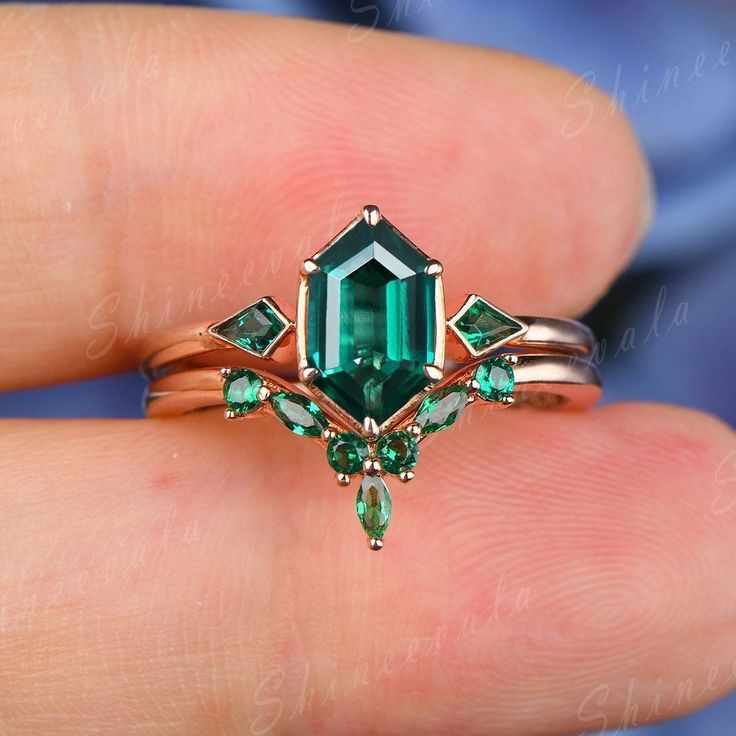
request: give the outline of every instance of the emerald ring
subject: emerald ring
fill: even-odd
[[[601,392],[600,376],[594,361],[595,338],[589,329],[575,320],[510,315],[478,294],[468,294],[447,313],[440,262],[429,257],[382,215],[377,206],[365,205],[359,215],[321,249],[301,264],[295,311],[291,311],[279,300],[265,295],[222,321],[191,326],[148,341],[143,368],[149,379],[145,405],[149,417],[168,417],[220,407],[228,421],[271,415],[293,433],[319,442],[340,487],[360,478],[355,507],[371,549],[380,550],[391,518],[392,500],[386,481],[390,475],[405,483],[413,479],[424,438],[455,426],[469,405],[501,410],[508,407],[581,408],[597,402]]]

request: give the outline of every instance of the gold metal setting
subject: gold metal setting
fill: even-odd
[[[446,320],[442,263],[429,258],[424,272],[434,278],[436,311],[433,317],[435,325],[434,361],[423,367],[429,384],[382,424],[369,417],[359,423],[314,385],[320,371],[308,361],[307,347],[309,276],[319,272],[319,256],[361,220],[373,226],[384,218],[376,205],[365,205],[358,216],[317,252],[301,263],[298,280],[296,316],[293,321],[271,296],[255,300],[242,309],[265,301],[284,326],[266,350],[259,354],[246,349],[213,331],[225,321],[181,329],[163,338],[155,338],[148,344],[143,366],[150,380],[146,397],[146,410],[150,417],[174,416],[218,407],[231,422],[275,413],[271,404],[273,393],[285,391],[307,397],[321,409],[329,423],[313,438],[324,448],[340,433],[351,432],[361,437],[362,453],[349,472],[334,472],[341,465],[333,464],[335,482],[342,487],[350,485],[354,475],[381,476],[389,475],[376,454],[382,435],[395,430],[403,430],[420,443],[427,438],[415,416],[418,405],[427,396],[452,384],[466,387],[468,404],[499,410],[510,407],[585,407],[597,402],[601,392],[599,372],[593,362],[595,339],[588,328],[572,320],[537,317],[513,317],[486,300],[499,314],[519,324],[519,329],[479,352],[469,344],[456,324],[480,296],[468,294],[459,310]],[[491,401],[479,394],[481,386],[474,374],[478,365],[489,357],[502,358],[513,368],[513,391]],[[244,368],[256,373],[261,381],[252,410],[242,415],[226,404],[223,389],[233,370]],[[413,464],[395,474],[403,484],[415,479]],[[369,548],[376,551],[383,548],[382,538],[368,538]],[[384,221],[425,258],[425,254],[386,220]]]

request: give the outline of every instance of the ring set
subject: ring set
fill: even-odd
[[[594,337],[588,328],[574,320],[511,316],[479,295],[470,294],[447,319],[441,264],[426,255],[382,215],[376,206],[366,205],[358,216],[301,267],[295,318],[273,297],[262,297],[221,322],[191,326],[148,343],[143,367],[150,380],[145,406],[149,417],[173,416],[220,407],[230,421],[270,415],[295,434],[311,438],[321,445],[339,486],[348,486],[354,476],[361,477],[355,507],[371,549],[381,549],[393,506],[386,475],[407,483],[413,478],[423,439],[453,426],[469,405],[498,409],[514,406],[585,408],[600,397],[600,376],[592,360]]]

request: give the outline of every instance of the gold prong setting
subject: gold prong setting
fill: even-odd
[[[307,366],[299,369],[299,377],[301,382],[307,385],[312,383],[319,375],[319,371],[315,368],[311,366]]]
[[[377,205],[367,204],[362,209],[362,216],[364,220],[368,225],[373,226],[377,225],[381,217],[380,209]]]
[[[369,416],[364,419],[362,426],[362,430],[363,436],[370,440],[375,440],[378,436],[380,432],[380,429],[377,423],[373,418]]]
[[[431,259],[425,268],[425,273],[432,276],[437,276],[443,274],[443,265],[438,261],[434,259]]]
[[[382,467],[380,461],[374,457],[369,457],[364,461],[363,466],[363,472],[368,475],[379,475],[382,471]]]
[[[428,364],[424,366],[424,373],[426,378],[433,384],[435,384],[442,380],[443,376],[443,370],[439,366],[432,364]]]
[[[307,276],[319,273],[321,269],[317,262],[313,259],[307,259],[302,262],[300,269],[300,273],[304,276]]]

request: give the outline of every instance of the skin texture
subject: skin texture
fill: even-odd
[[[424,442],[416,480],[394,490],[394,518],[382,553],[368,553],[354,513],[355,488],[337,489],[318,448],[269,421],[226,424],[216,415],[161,421],[3,422],[0,426],[0,731],[8,735],[371,734],[556,734],[617,728],[680,715],[726,693],[736,682],[736,642],[734,434],[717,420],[696,412],[648,404],[625,404],[579,413],[468,411],[459,427]],[[0,107],[0,309],[3,320],[0,384],[4,389],[99,375],[133,366],[146,337],[193,319],[222,317],[263,293],[294,294],[296,266],[371,200],[445,267],[448,294],[483,293],[510,312],[573,315],[593,303],[626,263],[652,215],[649,176],[629,127],[604,96],[564,72],[516,56],[341,26],[200,11],[147,8],[14,6],[0,9],[0,75],[7,104]]]

